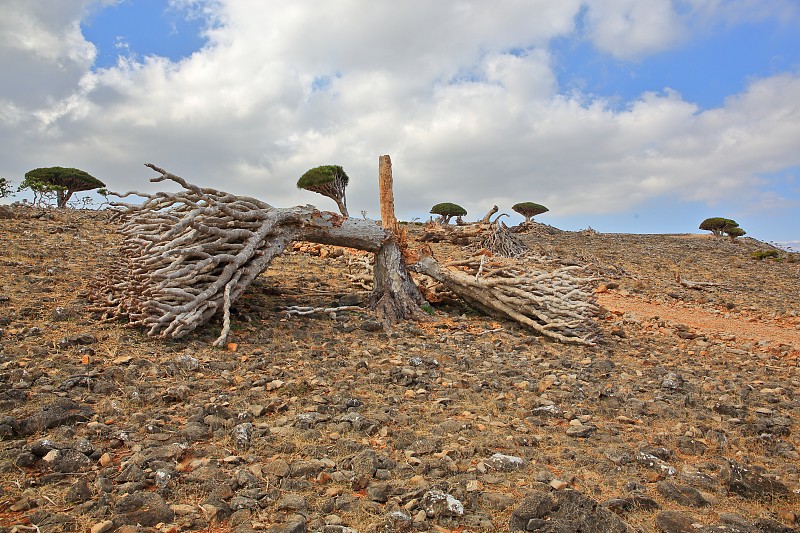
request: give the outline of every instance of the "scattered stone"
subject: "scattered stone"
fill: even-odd
[[[399,511],[392,511],[385,516],[385,533],[406,533],[412,531],[413,527],[413,518],[405,511],[397,510]]]
[[[579,531],[589,533],[628,533],[632,529],[615,514],[592,499],[574,490],[565,490],[551,493],[540,491],[536,491],[525,498],[522,503],[513,510],[509,526],[509,531],[534,531],[548,527],[547,531]]]
[[[729,491],[747,499],[766,500],[770,500],[776,497],[785,496],[789,494],[789,490],[787,486],[778,480],[761,474],[751,467],[746,467],[731,461],[729,464],[729,471],[726,482]]]
[[[115,523],[123,524],[138,525],[149,527],[153,527],[160,523],[167,523],[172,521],[174,517],[172,509],[168,506],[160,495],[152,492],[138,492],[123,496],[114,508],[115,518]]]
[[[233,438],[237,449],[241,450],[245,450],[249,448],[253,434],[254,427],[252,423],[246,422],[235,426],[231,432]]]
[[[591,425],[578,424],[572,425],[566,430],[566,434],[571,437],[578,438],[587,438],[596,432],[597,428]]]
[[[353,478],[352,485],[354,490],[361,490],[367,487],[377,470],[377,458],[373,449],[366,449],[355,456],[352,461]]]
[[[306,499],[298,494],[288,493],[281,496],[280,499],[276,502],[275,509],[277,510],[300,511],[305,510],[308,506]]]
[[[65,398],[57,398],[32,415],[21,420],[19,424],[19,433],[24,436],[65,425],[70,425],[81,422],[87,422],[95,414],[93,409],[87,405],[81,405],[71,399]]]
[[[496,470],[502,472],[510,472],[521,469],[525,466],[526,462],[523,458],[499,453],[495,453],[486,461],[487,465]]]
[[[430,490],[423,496],[422,505],[428,518],[445,517],[458,517],[464,515],[464,507],[462,503],[451,495],[439,490]]]
[[[642,451],[635,453],[634,460],[641,465],[654,470],[668,476],[673,476],[678,472],[675,468],[653,454]]]
[[[82,503],[92,499],[92,491],[88,484],[88,481],[82,477],[76,481],[70,486],[65,495],[65,501],[73,503]]]
[[[671,483],[672,482],[663,481],[656,484],[656,488],[660,494],[666,498],[674,501],[681,505],[696,507],[705,507],[710,505],[710,502],[696,489],[690,486]]]
[[[659,531],[663,533],[696,533],[699,528],[697,520],[693,517],[678,511],[661,511],[656,517],[655,524]]]

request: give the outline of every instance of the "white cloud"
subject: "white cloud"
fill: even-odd
[[[540,202],[563,214],[613,213],[665,195],[712,202],[758,189],[763,174],[800,164],[800,78],[789,73],[755,81],[740,95],[732,95],[720,109],[702,110],[668,90],[644,94],[621,110],[602,100],[561,93],[547,46],[553,38],[571,36],[584,3],[577,1],[422,2],[281,2],[172,0],[171,4],[209,18],[206,47],[177,63],[163,58],[123,59],[111,69],[89,70],[95,48],[80,37],[79,22],[91,2],[43,13],[22,0],[10,5],[13,18],[44,37],[23,49],[2,36],[0,52],[13,54],[4,64],[12,78],[25,77],[30,60],[40,61],[40,94],[34,96],[0,84],[0,174],[11,178],[44,163],[81,167],[102,179],[114,190],[153,190],[142,163],[154,162],[199,184],[263,198],[274,205],[313,203],[331,210],[332,202],[293,187],[298,177],[311,166],[341,163],[352,177],[348,195],[351,211],[377,214],[377,162],[379,154],[392,154],[398,208],[402,217],[417,216],[439,201],[457,201],[478,217],[494,203],[506,207],[522,199]],[[590,36],[600,48],[620,57],[637,57],[672,46],[686,35],[689,13],[731,12],[736,2],[587,1]]]
[[[586,18],[590,39],[598,48],[619,58],[630,59],[661,51],[682,40],[686,35],[686,30],[671,0],[650,0],[643,2],[636,0],[587,0],[588,8]]]

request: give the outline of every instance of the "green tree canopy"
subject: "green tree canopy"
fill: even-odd
[[[699,229],[709,231],[711,231],[715,236],[720,237],[731,229],[739,226],[738,223],[731,219],[720,217],[711,217],[713,218],[708,218],[701,222]]]
[[[441,221],[444,224],[448,224],[450,220],[453,216],[463,216],[467,214],[467,212],[464,208],[457,204],[448,202],[444,202],[435,205],[431,208],[430,213],[442,216]]]
[[[349,216],[346,205],[346,201],[345,190],[350,179],[341,166],[337,165],[323,165],[311,169],[301,176],[297,183],[298,188],[307,190],[321,194],[334,200],[343,216],[347,217]]]
[[[0,177],[0,198],[4,198],[8,196],[12,193],[11,183],[4,178]]]
[[[729,236],[733,240],[738,237],[742,237],[742,236],[746,235],[746,231],[740,227],[736,226],[737,227],[731,227],[724,230],[725,234]]]
[[[532,202],[521,202],[512,206],[513,210],[525,217],[525,222],[530,223],[532,218],[535,216],[549,211],[549,209],[540,204]]]
[[[58,208],[64,208],[75,192],[97,189],[106,186],[103,182],[84,171],[74,168],[52,167],[33,169],[25,174],[25,178],[19,187],[19,191],[29,188],[34,192],[34,204],[38,195],[43,196],[51,193],[56,195]]]

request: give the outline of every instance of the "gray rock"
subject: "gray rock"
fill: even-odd
[[[199,360],[187,354],[182,354],[177,356],[176,356],[174,360],[178,368],[185,371],[196,371],[199,367]]]
[[[426,515],[431,518],[442,517],[458,517],[464,515],[464,506],[460,501],[451,495],[439,490],[430,490],[425,493],[421,503]]]
[[[695,488],[685,485],[676,484],[666,481],[662,481],[656,484],[656,488],[660,494],[666,498],[676,502],[681,505],[696,507],[702,507],[709,506],[710,502]]]
[[[206,519],[212,522],[222,522],[232,515],[232,511],[229,505],[221,499],[214,496],[211,496],[204,501],[200,506],[206,517]]]
[[[92,491],[85,477],[82,477],[70,486],[65,495],[65,501],[72,503],[82,503],[88,501],[92,498]]]
[[[152,527],[160,523],[167,523],[172,521],[174,517],[172,509],[168,506],[160,495],[152,492],[138,492],[124,496],[117,504],[114,509],[114,522],[119,525],[128,524],[148,527]]]
[[[242,496],[236,496],[231,499],[229,504],[232,511],[236,512],[245,509],[255,509],[258,507],[258,503],[255,499]]]
[[[245,450],[250,447],[250,445],[253,433],[254,427],[252,423],[246,422],[235,426],[231,432],[231,434],[234,439],[237,449],[241,450]]]
[[[89,421],[94,414],[94,410],[87,405],[81,405],[70,399],[66,398],[58,398],[29,417],[22,419],[19,423],[19,434],[24,436],[29,435],[64,425],[71,425],[76,423]]]
[[[635,454],[634,458],[637,463],[648,468],[661,472],[666,475],[671,476],[676,475],[677,471],[675,468],[656,456],[652,454],[641,451]]]
[[[374,502],[383,503],[387,502],[392,492],[392,486],[386,483],[377,483],[375,484],[370,484],[366,489],[366,493],[369,499]]]
[[[498,492],[484,492],[479,495],[479,500],[482,505],[490,509],[503,510],[513,505],[514,499],[506,494]]]
[[[358,453],[352,460],[352,469],[354,474],[352,484],[354,490],[360,490],[366,488],[373,477],[377,469],[377,459],[374,450],[370,449],[366,449]]]
[[[523,458],[499,453],[495,453],[487,460],[484,462],[489,466],[497,471],[506,472],[511,472],[519,469],[525,466],[526,462]]]
[[[15,466],[22,468],[26,468],[34,466],[36,462],[40,460],[40,457],[28,451],[23,452],[18,454],[14,462]]]
[[[412,531],[413,525],[413,518],[405,510],[398,510],[388,513],[385,517],[385,533],[404,533]]]
[[[129,462],[145,468],[153,461],[174,462],[178,461],[185,455],[187,448],[186,444],[176,443],[147,448],[131,456]]]
[[[740,465],[730,460],[726,483],[729,491],[747,499],[766,500],[770,500],[775,497],[786,496],[790,492],[787,486],[775,479],[762,475],[753,468]]]
[[[292,517],[286,522],[282,524],[272,526],[267,529],[267,533],[307,533],[307,528],[306,521],[304,517],[298,515]]]
[[[325,464],[321,461],[314,459],[304,460],[293,461],[289,467],[289,474],[293,477],[306,477],[313,476],[324,470]]]
[[[662,389],[670,391],[679,391],[683,390],[685,385],[685,381],[683,377],[679,374],[675,372],[669,372],[662,381],[661,386]]]
[[[535,416],[549,418],[563,418],[564,414],[562,409],[555,405],[546,405],[544,406],[540,406],[533,408],[531,412],[532,416]]]
[[[92,466],[92,462],[85,454],[73,449],[68,448],[61,450],[53,450],[45,457],[45,461],[51,454],[55,454],[54,458],[50,463],[50,467],[53,471],[61,473],[68,473],[79,472]]]
[[[587,438],[596,432],[597,428],[594,426],[580,424],[582,425],[571,426],[566,430],[566,434],[571,437],[578,438]]]
[[[288,493],[282,495],[275,504],[275,510],[302,511],[308,508],[308,504],[305,498],[298,494],[292,493]]]
[[[116,482],[140,482],[144,481],[146,477],[143,469],[136,464],[129,462],[124,466],[119,474],[116,478]]]
[[[691,516],[678,511],[662,511],[656,516],[655,523],[658,530],[663,533],[696,533],[697,529],[693,526],[698,522],[695,518]]]
[[[211,430],[205,425],[197,423],[190,423],[180,430],[179,430],[177,434],[185,439],[189,442],[193,442],[200,441],[212,435]]]
[[[719,520],[721,524],[729,528],[733,533],[749,533],[755,531],[754,524],[738,514],[730,513],[719,513]]]
[[[577,531],[588,533],[606,533],[615,532],[626,533],[631,531],[630,527],[615,514],[592,499],[574,490],[565,490],[552,493],[537,491],[529,495],[513,510],[511,519],[509,523],[509,531],[527,531],[547,526],[547,531],[556,531],[560,532]]]
[[[365,331],[370,332],[375,332],[382,331],[383,327],[381,323],[373,320],[366,320],[361,323],[360,328]]]
[[[756,529],[759,533],[798,533],[798,529],[787,526],[776,520],[766,517],[757,519],[754,525]]]
[[[291,471],[291,467],[285,460],[281,458],[277,458],[265,464],[262,468],[262,472],[265,474],[274,476],[282,478],[290,475]]]

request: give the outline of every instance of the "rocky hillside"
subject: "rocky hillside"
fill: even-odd
[[[119,322],[105,323],[85,308],[87,286],[112,264],[119,239],[105,213],[73,211],[41,213],[15,208],[0,221],[0,481],[0,532],[100,532],[259,531],[283,532],[538,531],[788,532],[800,530],[800,315],[800,259],[782,251],[777,259],[754,259],[753,254],[771,247],[746,238],[738,242],[688,235],[632,235],[567,232],[539,224],[522,237],[533,251],[557,263],[584,265],[596,278],[602,340],[596,347],[566,346],[535,337],[516,325],[483,317],[455,300],[439,306],[429,322],[406,323],[387,333],[366,310],[288,317],[284,307],[358,305],[368,293],[351,281],[361,257],[346,250],[306,247],[280,257],[237,304],[228,349],[210,348],[221,326],[213,322],[182,341],[153,340]],[[465,258],[470,251],[439,243],[432,248],[437,257]]]

